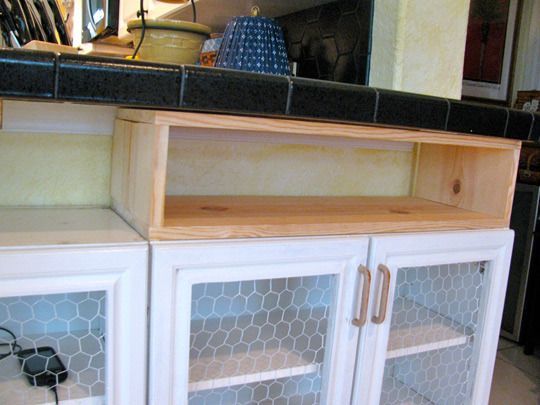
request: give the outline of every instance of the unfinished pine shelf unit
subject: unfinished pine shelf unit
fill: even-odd
[[[443,132],[322,122],[199,113],[120,109],[116,123],[113,144],[112,181],[112,207],[143,235],[152,240],[206,239],[289,236],[334,235],[442,230],[504,228],[508,227],[521,143],[510,139]],[[341,144],[345,141],[413,144],[414,157],[409,195],[387,197],[370,195],[340,197],[223,195],[217,196],[185,195],[167,195],[166,190],[168,167],[176,163],[169,159],[169,141],[174,137],[193,130],[217,133],[224,139],[265,143],[271,138],[293,143],[323,142]],[[379,176],[377,172],[362,174],[362,176]]]

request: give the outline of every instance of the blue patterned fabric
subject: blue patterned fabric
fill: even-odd
[[[280,75],[290,75],[286,46],[281,27],[272,19],[264,17],[235,17],[228,23],[217,58],[216,67]]]

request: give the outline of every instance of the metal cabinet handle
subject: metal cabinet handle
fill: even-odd
[[[359,317],[352,320],[352,323],[354,326],[361,327],[366,323],[367,318],[367,314],[369,299],[371,279],[371,274],[368,268],[362,265],[361,264],[358,268],[359,273],[363,276],[363,283],[360,309],[360,313]]]
[[[386,315],[388,300],[389,291],[390,283],[390,271],[386,265],[380,264],[377,269],[383,274],[383,281],[381,295],[380,299],[379,312],[378,314],[372,317],[372,322],[376,324],[380,324],[384,322]]]

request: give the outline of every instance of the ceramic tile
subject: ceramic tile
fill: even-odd
[[[55,87],[55,70],[56,54],[49,52],[26,51],[7,49],[0,49],[0,95],[5,96],[11,96],[41,98],[53,98]]]
[[[376,116],[376,122],[383,124],[443,130],[445,127],[448,110],[448,103],[445,99],[430,97],[426,97],[410,93],[406,93],[384,90],[379,90],[379,98]]]
[[[497,359],[495,365],[494,373],[491,388],[491,392],[489,405],[538,405],[539,401],[539,392],[540,380],[525,373],[512,365],[501,359]]]
[[[455,101],[450,100],[450,111],[447,129],[448,131],[457,132],[498,136],[504,136],[507,122],[508,112],[507,108]]]
[[[171,65],[150,63],[108,58],[82,56],[61,55],[59,61],[58,99],[109,103],[125,105],[143,105],[151,107],[166,107],[173,108],[178,107],[179,102],[178,98],[181,78],[181,68]]]
[[[532,140],[536,142],[540,142],[540,113],[535,113],[534,115],[534,119],[533,126],[531,131],[530,140]]]
[[[531,113],[518,110],[508,109],[509,113],[508,124],[506,132],[506,137],[515,139],[526,140],[528,139],[531,130],[531,126],[533,123],[533,114]]]
[[[155,108],[188,109],[198,111],[213,111],[246,114],[283,115],[330,120],[370,123],[374,121],[381,124],[443,130],[448,117],[446,129],[453,132],[481,134],[526,139],[531,123],[531,114],[494,106],[452,101],[448,115],[448,100],[388,90],[379,90],[378,111],[374,112],[376,89],[339,83],[192,66],[178,66],[96,57],[65,55],[43,52],[0,49],[0,95],[6,97],[44,98]],[[351,64],[357,65],[355,53],[337,55],[335,70],[346,76]],[[325,70],[324,77],[331,78],[330,70],[313,58],[300,65],[299,69]],[[536,113],[530,133],[531,140],[540,141],[540,114]],[[361,60],[369,59],[369,54],[360,54]]]
[[[500,339],[499,337],[498,350],[498,351],[503,350],[504,350],[515,347],[518,345],[516,343],[507,339],[501,337]]]
[[[290,107],[288,113],[294,116],[322,118],[334,120],[356,121],[373,123],[376,99],[376,93],[374,89],[367,87],[296,78],[292,78],[292,92],[290,98]]]
[[[287,76],[267,75],[223,69],[191,66],[185,67],[181,106],[185,108],[198,110],[264,114],[285,114],[286,110],[289,82]]]
[[[369,67],[369,61],[373,4],[371,0],[340,0],[277,18],[283,28],[289,55],[289,59],[298,63],[298,76],[308,78],[348,83],[363,84],[367,82],[366,73]]]
[[[516,347],[503,350],[497,352],[497,358],[498,358],[512,364],[516,367],[522,371],[528,374],[537,378],[540,378],[540,359],[533,355],[524,355],[522,346],[516,346]]]

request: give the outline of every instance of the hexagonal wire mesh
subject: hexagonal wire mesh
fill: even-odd
[[[68,372],[67,379],[55,385],[60,400],[77,400],[77,404],[85,404],[85,398],[92,404],[105,403],[105,339],[106,293],[102,291],[93,292],[71,293],[0,298],[0,326],[9,330],[16,336],[16,342],[22,350],[48,346],[54,349]],[[17,356],[18,347],[11,351],[13,339],[6,331],[0,330],[0,343],[8,343],[0,347],[0,365],[0,404],[21,405],[55,403],[54,394],[48,387],[34,387],[27,378],[28,374],[23,371],[21,362]]]
[[[320,403],[321,374],[325,357],[325,348],[334,294],[334,275],[314,276],[218,283],[194,284],[192,292],[191,333],[190,338],[189,405],[262,404],[316,404]]]
[[[396,281],[396,294],[394,300],[390,334],[381,400],[381,404],[430,404],[461,405],[469,403],[472,387],[469,376],[474,372],[474,335],[478,332],[480,310],[483,290],[485,262],[466,263],[398,269]]]

